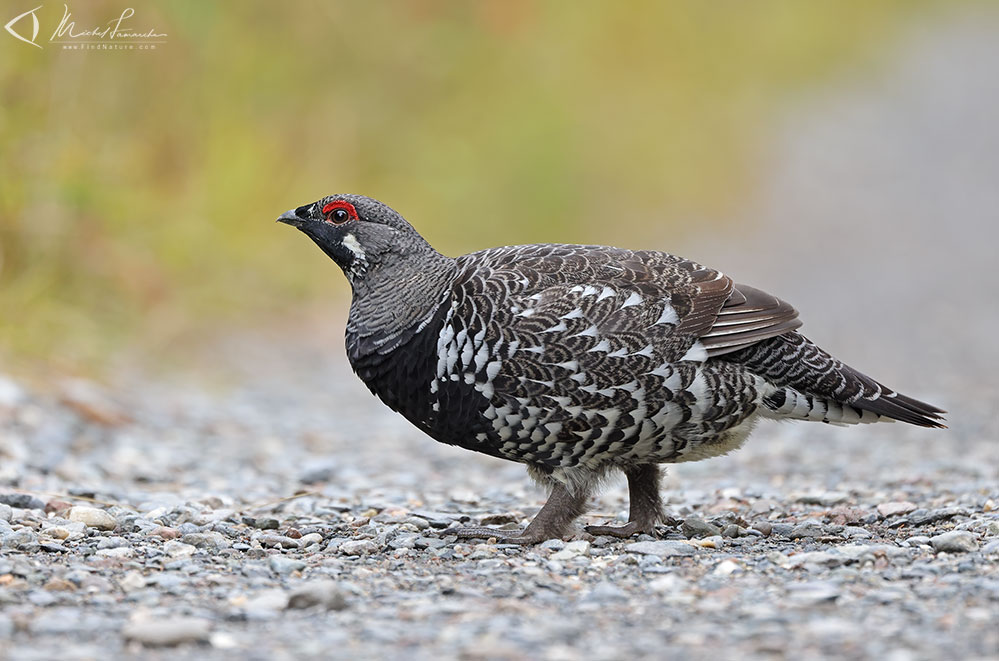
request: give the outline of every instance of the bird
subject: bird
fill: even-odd
[[[625,524],[586,526],[590,534],[627,538],[640,533],[654,535],[657,523],[668,521],[660,492],[663,465],[717,457],[739,448],[760,419],[819,421],[839,425],[895,420],[930,428],[944,428],[944,410],[894,391],[838,360],[801,334],[799,314],[788,302],[693,261],[661,251],[554,243],[496,247],[451,258],[440,253],[400,214],[380,201],[356,194],[336,194],[282,213],[277,221],[298,228],[342,269],[353,292],[345,334],[346,353],[353,371],[374,395],[436,441],[526,465],[528,474],[550,492],[547,502],[520,532],[477,526],[450,528],[446,532],[462,539],[491,538],[504,543],[533,544],[571,534],[597,484],[611,472],[624,472],[629,490],[629,517]]]

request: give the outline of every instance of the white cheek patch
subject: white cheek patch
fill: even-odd
[[[352,233],[345,234],[341,242],[344,247],[351,252],[356,260],[361,261],[366,261],[365,253],[362,247]]]

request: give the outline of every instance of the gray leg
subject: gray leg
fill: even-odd
[[[622,526],[587,526],[586,531],[594,535],[607,535],[626,538],[639,533],[654,534],[654,527],[657,522],[665,518],[660,493],[661,470],[657,465],[647,464],[624,469],[628,481],[630,506],[628,523]]]
[[[502,543],[533,544],[554,538],[560,538],[566,534],[573,521],[585,511],[588,492],[583,490],[576,494],[571,494],[562,483],[555,482],[550,496],[547,502],[523,532],[512,535],[507,532],[485,527],[473,527],[451,528],[442,531],[442,535],[456,535],[460,538],[495,538]]]

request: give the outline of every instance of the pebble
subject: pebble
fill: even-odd
[[[287,604],[287,609],[302,609],[316,607],[326,610],[344,610],[348,605],[344,595],[339,588],[336,581],[325,579],[302,584],[289,593]]]
[[[67,517],[68,520],[82,523],[88,527],[103,530],[114,530],[117,525],[115,518],[103,510],[91,507],[83,506],[74,506],[68,510]]]
[[[211,630],[211,622],[200,618],[176,616],[159,619],[128,622],[121,632],[124,639],[136,642],[148,647],[172,647],[187,643],[207,643]]]
[[[378,551],[378,545],[371,540],[352,540],[341,543],[339,547],[339,551],[346,555],[353,556],[357,556],[375,553]]]
[[[12,507],[8,504],[4,503],[0,503],[0,520],[10,522],[12,518],[13,514]]]
[[[169,556],[173,558],[184,558],[192,556],[197,550],[195,546],[174,540],[170,540],[163,545],[163,551]]]
[[[696,554],[696,547],[686,542],[672,541],[650,541],[646,542],[636,542],[625,545],[625,550],[630,553],[662,557],[685,556],[691,556]]]
[[[937,552],[944,552],[961,553],[974,551],[978,549],[978,545],[973,533],[966,531],[950,531],[930,538],[929,542]]]
[[[265,547],[273,548],[296,549],[300,547],[299,540],[282,535],[266,534],[260,534],[257,538],[261,545]]]
[[[880,515],[885,518],[908,514],[916,510],[918,506],[914,503],[907,501],[893,501],[879,504],[876,509]]]
[[[17,493],[0,493],[0,504],[21,509],[38,510],[44,510],[45,504],[42,500],[29,494]]]
[[[284,576],[303,569],[308,565],[304,561],[284,556],[277,555],[269,557],[269,566],[276,574]]]
[[[681,533],[689,539],[716,536],[723,533],[720,528],[699,518],[693,517],[684,518],[681,528]]]
[[[807,522],[794,526],[786,535],[792,539],[813,538],[818,538],[827,536],[827,531],[822,525],[814,522]]]

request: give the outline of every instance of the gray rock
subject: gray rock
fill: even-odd
[[[682,534],[689,538],[703,538],[723,534],[720,528],[699,518],[693,517],[684,518],[681,528]]]
[[[957,531],[955,530],[931,537],[929,541],[935,550],[939,552],[944,552],[961,553],[974,551],[978,549],[978,545],[973,533],[966,531]]]
[[[365,539],[363,540],[352,540],[344,542],[339,546],[339,551],[346,555],[356,556],[361,555],[376,553],[379,547],[374,541]]]
[[[877,506],[877,511],[881,516],[886,518],[913,513],[917,508],[917,504],[907,501],[892,501],[881,503]]]
[[[287,604],[287,609],[302,609],[316,607],[326,610],[342,610],[347,608],[347,601],[334,580],[325,579],[302,584],[290,593]]]
[[[110,549],[114,548],[125,547],[129,545],[129,541],[124,538],[119,536],[111,536],[107,537],[103,537],[98,541],[97,548],[100,549]]]
[[[208,642],[211,629],[210,621],[203,619],[191,617],[170,617],[162,619],[130,622],[122,630],[122,635],[125,640],[134,641],[146,646],[155,647],[170,647],[188,643],[204,643]]]
[[[197,548],[202,548],[210,550],[217,550],[231,547],[231,542],[224,536],[221,533],[212,531],[204,533],[189,533],[182,536],[180,542],[191,545]]]
[[[13,512],[11,506],[5,503],[0,503],[0,520],[10,522],[12,518]]]
[[[813,522],[806,522],[793,527],[787,536],[792,539],[813,538],[818,538],[827,536],[828,532],[823,525]]]
[[[12,507],[16,507],[21,509],[44,510],[45,506],[44,502],[38,498],[29,494],[15,493],[0,493],[0,504],[6,505]]]
[[[256,537],[262,546],[270,548],[281,548],[296,549],[300,547],[300,542],[296,539],[281,535],[267,534],[262,534]]]
[[[287,608],[289,599],[287,594],[283,590],[277,589],[269,589],[259,593],[243,605],[243,611],[249,619],[262,620],[272,619],[277,617],[279,613]]]
[[[794,583],[787,586],[788,593],[792,603],[803,606],[811,606],[826,603],[830,603],[838,599],[840,595],[840,589],[836,584],[823,581],[812,581],[814,582]]]
[[[23,528],[19,530],[7,532],[0,532],[0,548],[14,549],[27,552],[33,552],[39,550],[40,546],[36,534],[31,530]]]
[[[815,492],[802,495],[797,498],[798,502],[805,504],[828,506],[839,504],[849,500],[849,494],[837,491],[823,491],[821,492]]]
[[[297,559],[279,555],[269,557],[269,565],[272,571],[279,575],[287,575],[296,571],[300,571],[306,567],[307,563]]]
[[[686,556],[692,556],[696,554],[697,550],[694,546],[685,542],[664,540],[662,541],[650,541],[630,543],[625,546],[625,550],[630,553],[634,553],[642,555],[651,555],[661,557]]]
[[[966,516],[970,514],[966,509],[955,507],[949,507],[931,511],[921,514],[919,509],[908,516],[909,523],[914,526],[921,526],[952,518],[956,516]]]

